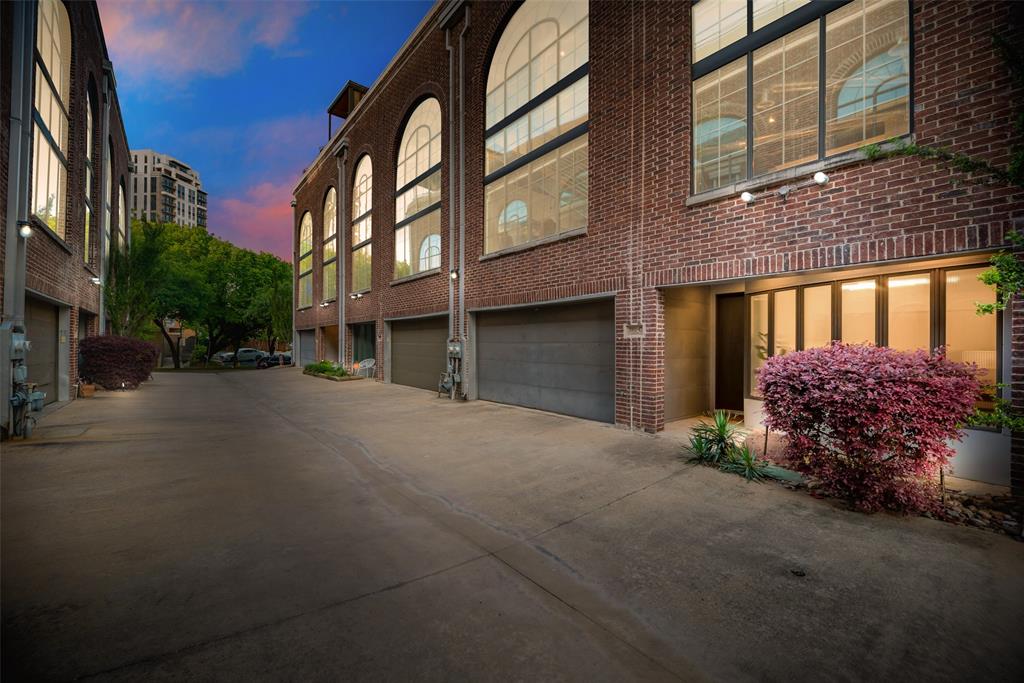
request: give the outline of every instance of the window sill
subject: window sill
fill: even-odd
[[[390,281],[390,286],[394,286],[417,280],[431,276],[440,274],[441,271],[440,267],[425,271]]]
[[[72,250],[65,240],[58,235],[43,222],[34,215],[30,216],[30,224],[34,231],[44,233],[69,254],[73,254]]]
[[[95,268],[89,263],[83,262],[83,268],[94,277],[98,277],[100,275]]]
[[[587,234],[587,227],[582,227],[522,244],[505,248],[497,251],[485,254],[479,257],[480,262],[502,257],[506,255],[525,251],[556,242],[569,239]]]
[[[364,295],[370,293],[372,290],[372,288],[367,288],[363,289],[350,292],[349,294],[350,298],[353,295]]]
[[[862,162],[866,160],[866,155],[858,148],[823,159],[767,174],[758,177],[689,196],[686,200],[686,207],[697,206],[735,196],[744,191],[756,192],[773,185],[810,176],[819,171],[829,171],[840,167]],[[897,139],[902,142],[912,143],[914,139],[913,134],[906,134]],[[878,145],[883,152],[894,149],[893,143],[886,142]]]
[[[297,306],[296,311],[303,311],[310,310],[314,307],[311,304],[307,306],[302,307],[298,307]]]

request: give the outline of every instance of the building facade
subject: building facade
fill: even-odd
[[[377,380],[436,390],[451,348],[460,351],[458,389],[466,397],[518,404],[656,433],[672,422],[718,408],[741,411],[750,427],[761,421],[755,374],[766,357],[839,340],[913,349],[945,346],[953,359],[977,363],[1018,407],[1024,407],[1024,303],[997,316],[978,317],[973,304],[994,297],[975,277],[1022,221],[1022,190],[965,176],[931,160],[879,154],[901,142],[948,147],[1004,167],[1009,160],[1016,92],[1009,69],[993,46],[994,34],[1020,39],[1013,3],[922,0],[700,0],[696,3],[438,2],[370,89],[348,84],[328,112],[346,119],[302,176],[294,194],[296,360],[376,358]],[[957,475],[1024,489],[1024,436],[971,428],[952,465]]]
[[[184,226],[207,227],[207,195],[202,186],[199,174],[193,168],[166,154],[149,149],[130,150],[135,172],[132,180],[131,193],[132,217],[150,222],[173,223]]]
[[[23,330],[33,346],[27,355],[28,379],[46,393],[46,403],[74,398],[78,378],[78,339],[104,332],[105,319],[101,285],[107,276],[109,254],[128,238],[127,189],[132,178],[127,140],[118,103],[114,73],[105,45],[99,14],[95,2],[38,1],[0,4],[0,159],[0,213],[5,219],[4,239],[0,242],[3,306],[2,328],[7,332]],[[9,343],[0,344],[3,426],[7,427],[12,364]]]

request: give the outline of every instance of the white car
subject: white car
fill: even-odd
[[[241,366],[256,366],[259,360],[267,356],[266,352],[253,348],[249,348],[243,347],[236,352],[237,363]]]

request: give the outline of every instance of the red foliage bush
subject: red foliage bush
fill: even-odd
[[[764,400],[767,427],[788,434],[783,463],[818,480],[828,493],[846,499],[852,506],[868,512],[885,508],[902,511],[930,510],[936,503],[934,479],[953,451],[947,441],[963,436],[960,427],[971,415],[980,390],[976,367],[947,360],[940,348],[933,356],[923,351],[904,352],[867,345],[845,345],[837,342],[828,347],[812,349],[769,358],[759,372],[758,385]]]
[[[97,384],[108,390],[117,389],[135,389],[148,378],[155,365],[158,355],[156,347],[150,343],[129,337],[113,336],[97,336],[83,339],[79,343],[81,362],[79,370],[81,377]]]

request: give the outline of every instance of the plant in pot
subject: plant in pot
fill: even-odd
[[[78,394],[80,398],[89,398],[95,395],[96,385],[89,379],[85,377],[81,377],[78,386]]]

